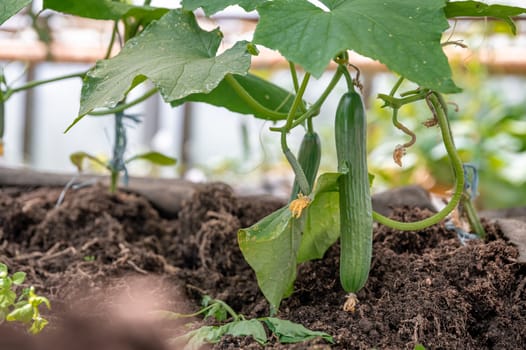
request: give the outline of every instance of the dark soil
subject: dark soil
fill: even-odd
[[[159,321],[150,311],[164,309],[180,312],[197,311],[203,293],[224,301],[249,318],[268,315],[268,307],[256,284],[254,274],[244,261],[236,241],[237,230],[250,224],[284,204],[280,200],[237,197],[227,185],[211,184],[202,187],[186,204],[175,219],[163,218],[147,200],[136,195],[123,193],[111,195],[101,185],[68,192],[63,203],[55,208],[61,189],[4,187],[0,189],[0,261],[8,265],[11,271],[23,271],[28,274],[27,281],[41,294],[49,297],[54,309],[41,311],[51,322],[42,335],[34,338],[17,337],[19,327],[0,326],[0,349],[142,349],[147,350],[170,349],[162,340],[189,330],[181,325],[189,320],[175,322]],[[337,344],[331,346],[320,339],[297,345],[281,345],[272,340],[268,348],[282,349],[412,349],[418,342],[430,349],[526,349],[526,266],[516,263],[517,249],[506,242],[492,222],[484,222],[491,236],[487,242],[473,241],[463,246],[454,233],[438,225],[419,232],[398,232],[381,226],[375,230],[373,263],[368,284],[357,295],[360,302],[353,314],[342,310],[346,295],[338,284],[338,246],[331,248],[323,259],[300,266],[294,294],[283,302],[278,316],[333,335]],[[215,349],[258,349],[263,348],[249,338],[226,337]],[[403,208],[395,211],[394,216],[401,220],[414,220],[430,215],[426,210]]]

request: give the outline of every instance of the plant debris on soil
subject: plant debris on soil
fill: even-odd
[[[203,294],[222,300],[249,318],[269,315],[268,305],[258,289],[254,274],[244,260],[237,244],[237,229],[250,225],[284,204],[282,200],[238,197],[228,185],[208,184],[200,187],[175,218],[163,218],[144,197],[128,193],[109,194],[107,188],[99,185],[68,192],[60,205],[56,205],[62,188],[4,187],[0,189],[0,262],[7,264],[11,272],[22,271],[27,273],[26,283],[35,286],[37,293],[49,298],[53,308],[41,312],[51,323],[43,333],[31,339],[20,333],[20,327],[8,324],[0,327],[0,349],[81,349],[80,344],[100,349],[169,349],[169,344],[161,341],[188,331],[183,325],[187,320],[171,323],[157,320],[153,312],[160,309],[183,313],[197,311]],[[413,349],[417,343],[429,349],[526,349],[526,266],[517,262],[518,250],[505,240],[493,222],[483,221],[490,238],[485,242],[471,240],[463,246],[454,232],[446,230],[442,224],[417,232],[402,232],[379,226],[375,229],[372,267],[368,283],[357,295],[359,302],[353,314],[342,309],[346,296],[338,279],[339,247],[334,245],[321,260],[300,265],[294,294],[282,302],[278,317],[300,323],[308,328],[326,332],[334,337],[335,344],[331,345],[320,339],[298,344],[279,344],[273,338],[266,348],[283,349]],[[212,345],[214,349],[262,349],[253,339],[227,336],[220,343]],[[396,209],[391,216],[398,220],[413,221],[430,215],[429,210],[405,207]]]

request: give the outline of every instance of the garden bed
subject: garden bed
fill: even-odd
[[[152,312],[161,309],[182,312],[197,311],[203,294],[225,301],[237,311],[250,318],[269,315],[268,305],[258,289],[253,272],[245,262],[237,244],[237,229],[250,225],[285,203],[281,199],[266,197],[245,197],[237,195],[225,184],[211,184],[186,187],[184,194],[173,200],[182,206],[175,212],[160,210],[154,199],[130,192],[108,193],[107,187],[99,184],[67,192],[62,203],[56,206],[62,187],[31,185],[27,183],[14,186],[4,184],[0,191],[0,261],[8,265],[11,271],[27,272],[26,282],[34,285],[38,293],[49,298],[53,308],[42,312],[51,322],[43,334],[33,338],[15,337],[17,328],[10,325],[0,328],[0,348],[35,349],[67,349],[85,344],[102,349],[159,349],[170,348],[160,340],[179,335],[188,330],[183,324],[189,321],[159,321]],[[338,279],[339,247],[332,247],[322,260],[306,263],[300,266],[294,294],[282,303],[278,316],[330,334],[336,342],[333,346],[320,339],[294,345],[281,345],[272,339],[268,348],[311,349],[412,349],[418,343],[429,349],[526,349],[526,265],[518,261],[520,250],[505,239],[495,217],[506,213],[492,213],[492,219],[482,220],[490,238],[485,242],[470,241],[463,245],[454,232],[437,225],[418,232],[399,232],[379,225],[375,230],[372,269],[366,286],[358,294],[359,303],[354,314],[342,310],[345,296]],[[399,220],[412,221],[429,215],[430,202],[418,196],[419,191],[410,190],[418,199],[405,203],[397,193],[398,208],[391,212],[392,196],[376,197],[375,207],[388,211]],[[260,349],[260,345],[250,338],[225,337],[214,349]],[[520,222],[525,210],[518,210],[513,220]],[[403,203],[416,205],[421,208],[407,207]]]

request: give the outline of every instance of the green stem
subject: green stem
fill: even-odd
[[[125,111],[125,110],[146,100],[155,94],[159,90],[156,88],[152,88],[144,94],[136,99],[127,103],[123,104],[118,104],[116,107],[109,109],[98,111],[92,111],[88,113],[89,115],[94,116],[102,116],[110,114],[113,114]]]
[[[484,228],[470,198],[467,196],[463,196],[461,204],[463,208],[468,220],[472,230],[482,239],[486,238],[486,233]]]
[[[0,143],[2,139],[3,139],[5,126],[5,103],[1,97],[2,97],[2,93],[0,90]]]
[[[444,144],[452,165],[455,176],[455,188],[454,193],[450,201],[441,211],[426,219],[415,222],[399,222],[388,218],[378,213],[373,211],[373,219],[382,224],[400,230],[420,230],[435,224],[444,219],[457,205],[462,197],[463,193],[465,179],[461,160],[456,150],[449,125],[446,113],[442,106],[436,93],[434,93],[428,97],[435,110]]]
[[[253,109],[267,119],[274,121],[283,120],[287,118],[287,114],[283,113],[276,112],[267,108],[262,105],[250,95],[238,81],[234,78],[232,74],[227,74],[225,77],[225,81],[231,86],[238,95],[241,98]]]
[[[7,90],[4,96],[3,100],[6,101],[15,93],[33,88],[37,86],[58,81],[63,80],[74,78],[83,78],[87,72],[81,72],[79,73],[75,73],[44,80],[32,81],[19,87]]]
[[[110,57],[114,44],[118,29],[118,25],[119,21],[117,19],[114,23],[114,24],[111,36],[110,42],[108,46],[107,51],[105,55],[105,59],[107,59]]]
[[[306,195],[310,194],[310,187],[306,176],[297,159],[288,147],[286,139],[286,132],[281,132],[281,147],[284,154],[293,170],[295,175],[295,179],[299,185],[300,191],[302,194]]]
[[[310,73],[306,73],[302,81],[302,83],[297,92],[291,108],[288,113],[285,127],[286,127],[287,131],[291,130],[291,126],[294,120],[295,115],[298,108],[302,102],[303,96],[311,76]]]
[[[392,96],[384,94],[378,94],[378,98],[382,99],[385,102],[386,106],[399,109],[400,108],[404,105],[418,101],[419,101],[425,98],[428,92],[428,91],[424,90],[422,91],[421,91],[417,94],[402,98],[396,98]]]
[[[319,113],[319,110],[325,101],[328,96],[332,91],[339,81],[343,73],[340,69],[337,69],[331,80],[326,88],[322,94],[314,104],[302,115],[299,118],[295,119],[291,126],[291,130],[299,125],[303,124],[304,121],[310,119]],[[283,127],[271,127],[270,130],[272,131],[281,132],[283,129]],[[285,130],[288,132],[289,130]]]
[[[341,70],[346,80],[348,91],[354,91],[354,85],[353,80],[349,72],[345,66],[341,65],[340,64],[339,70]]]
[[[313,133],[314,131],[313,123],[312,118],[308,118],[307,121],[307,130],[309,133]]]
[[[293,62],[289,61],[289,66],[293,83],[294,89],[294,90],[297,94],[299,88],[299,84],[296,70],[295,65]]]
[[[389,94],[389,96],[393,97],[396,92],[399,88],[404,80],[404,77],[400,77],[395,84]]]
[[[294,172],[296,180],[300,188],[300,192],[305,195],[310,194],[310,186],[303,170],[301,166],[294,155],[290,150],[287,144],[287,133],[291,130],[291,126],[297,109],[301,102],[310,78],[310,74],[306,72],[301,85],[298,90],[288,115],[285,125],[281,131],[281,145],[282,151],[287,159]]]
[[[215,299],[214,302],[217,303],[218,303],[226,310],[228,314],[230,314],[235,321],[245,318],[243,316],[237,313],[226,303],[221,300]]]
[[[116,193],[119,176],[119,171],[114,169],[115,168],[111,168],[110,171],[111,171],[110,186],[110,193]]]

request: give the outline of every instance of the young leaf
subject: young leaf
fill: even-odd
[[[296,257],[300,242],[303,223],[303,219],[293,219],[289,207],[284,207],[267,216],[252,226],[238,231],[238,240],[240,248],[246,260],[255,272],[260,289],[273,308],[278,309],[282,299],[291,293],[296,274]]]
[[[443,10],[446,3],[442,0],[423,1],[419,0],[372,0],[322,1],[330,11],[325,11],[307,1],[277,0],[271,2],[267,2],[258,7],[260,18],[254,37],[254,42],[278,51],[289,60],[300,65],[318,78],[334,56],[344,50],[350,49],[384,63],[393,71],[422,86],[445,93],[458,92],[459,90],[451,79],[451,70],[441,45],[441,34],[449,26]]]
[[[267,342],[267,336],[264,328],[261,322],[255,319],[249,320],[243,320],[231,322],[221,326],[224,330],[224,334],[235,336],[252,336],[258,343],[262,345]]]
[[[180,10],[172,10],[157,21],[148,26],[140,35],[129,40],[119,54],[111,59],[98,61],[95,67],[87,73],[82,89],[79,115],[68,130],[85,115],[97,107],[113,107],[126,96],[136,77],[143,76],[151,80],[158,89],[165,101],[170,102],[195,93],[207,93],[213,90],[228,73],[246,74],[250,65],[251,56],[247,51],[245,42],[239,42],[232,48],[216,56],[223,35],[217,29],[208,33],[199,27],[193,13]]]
[[[0,4],[0,25],[4,23],[5,21],[13,16],[21,10],[27,5],[32,2],[30,1],[32,0],[2,0],[2,4]]]
[[[320,337],[331,343],[335,343],[333,337],[328,334],[324,332],[310,330],[300,324],[289,321],[271,317],[264,318],[264,320],[271,332],[275,334],[278,338],[280,343],[293,343],[305,341],[318,337]]]
[[[503,5],[496,4],[490,5],[476,1],[458,1],[452,2],[448,1],[445,8],[445,13],[447,18],[462,17],[492,17],[500,19],[506,22],[510,27],[514,35],[516,35],[516,27],[511,18],[513,16],[517,16],[526,13],[526,8]]]
[[[207,16],[211,16],[215,13],[233,5],[238,5],[247,11],[251,11],[255,9],[258,5],[263,3],[268,0],[183,0],[182,4],[184,9],[192,11],[200,7],[202,8]]]
[[[3,289],[5,290],[0,290],[0,308],[5,309],[9,308],[12,304],[13,305],[16,300],[16,293],[15,293],[9,289]]]
[[[2,263],[0,263],[0,278],[4,278],[7,277],[8,273],[8,269],[7,265],[6,265]]]
[[[313,198],[310,205],[306,210],[306,216],[304,229],[300,246],[298,253],[297,262],[300,263],[311,260],[322,258],[328,248],[334,244],[339,237],[340,227],[338,180],[340,173],[323,173],[318,179],[313,194]]]
[[[12,283],[16,285],[19,285],[23,283],[25,279],[26,275],[26,273],[22,272],[17,272],[12,275]]]
[[[260,104],[270,110],[283,113],[283,119],[284,119],[294,100],[295,95],[268,81],[251,74],[245,76],[237,75],[233,75],[234,78],[247,92],[251,96]],[[217,106],[224,107],[233,112],[244,114],[253,115],[258,118],[264,119],[277,120],[269,117],[252,108],[250,104],[241,99],[229,83],[224,80],[208,94],[192,94],[182,99],[172,102],[172,106],[177,106],[188,101],[203,102]]]
[[[41,317],[37,317],[35,320],[34,319],[30,328],[29,327],[29,332],[32,334],[37,334],[41,332],[48,323],[49,322],[45,319]]]
[[[224,321],[226,320],[228,316],[227,312],[223,306],[219,303],[214,303],[203,315],[203,319],[207,319],[208,317],[212,317],[216,320],[220,322]]]
[[[176,164],[176,159],[165,155],[161,153],[157,152],[147,152],[147,153],[136,155],[126,161],[126,163],[128,163],[138,159],[146,160],[147,161],[154,164],[164,166],[171,166]]]
[[[148,19],[148,22],[154,19],[158,19],[168,11],[168,9],[143,6],[133,6],[120,1],[102,0],[85,0],[81,1],[71,0],[44,0],[43,4],[45,9],[51,9],[60,12],[86,18],[109,20],[117,20],[127,16],[132,15],[138,19]],[[144,26],[146,21],[142,21]]]
[[[72,164],[76,166],[79,172],[82,172],[84,159],[88,159],[91,160],[105,168],[109,167],[103,162],[99,159],[97,157],[85,152],[80,151],[78,152],[72,153],[70,156],[70,160]]]
[[[19,307],[15,309],[10,313],[6,316],[6,320],[9,321],[18,321],[23,323],[27,323],[31,322],[33,315],[33,308],[31,304],[28,303],[23,306]]]

